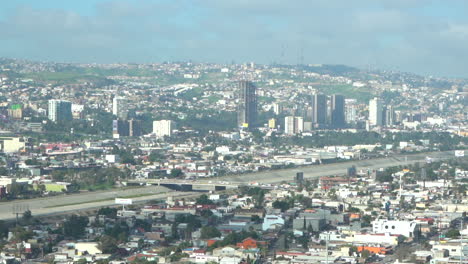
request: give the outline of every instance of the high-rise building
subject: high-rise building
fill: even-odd
[[[276,120],[275,118],[271,118],[270,120],[269,118],[268,124],[268,128],[272,129],[276,128]]]
[[[166,136],[170,137],[172,134],[172,132],[175,128],[175,122],[171,120],[159,120],[153,122],[153,133],[158,137],[162,137]]]
[[[286,117],[285,118],[285,134],[292,135],[298,134],[303,132],[304,130],[304,122],[302,117],[288,116]]]
[[[331,126],[334,128],[343,128],[345,125],[345,101],[344,96],[335,94],[331,96]]]
[[[118,120],[113,120],[113,138],[118,138],[122,137],[129,136],[129,122],[125,120],[116,119]]]
[[[127,101],[125,98],[116,96],[113,99],[112,111],[115,116],[117,116],[117,118],[125,120],[128,118],[128,110]]]
[[[8,112],[8,116],[13,119],[22,119],[23,115],[23,109],[21,104],[13,104],[15,105],[11,105],[7,112]]]
[[[303,129],[305,129],[302,131],[307,132],[311,132],[313,130],[313,126],[312,122],[308,121],[304,121],[303,123],[304,125]]]
[[[281,103],[274,103],[273,106],[273,110],[275,114],[276,115],[280,115],[283,111],[283,107]]]
[[[54,100],[49,100],[48,105],[48,117],[51,121],[56,122],[68,121],[72,120],[71,102],[62,100],[58,100],[52,99]]]
[[[377,126],[382,126],[383,124],[383,101],[379,98],[374,98],[369,101],[369,117],[370,125]]]
[[[345,108],[346,116],[345,118],[347,123],[355,123],[357,118],[357,115],[356,106],[351,104],[350,105],[346,104]]]
[[[113,120],[113,137],[116,138],[124,137],[128,136],[132,137],[141,136],[141,121],[132,119],[133,120],[128,120],[116,119],[118,120]]]
[[[237,122],[238,120],[238,127],[250,127],[254,126],[257,118],[257,100],[256,87],[252,82],[243,80],[238,82],[239,94],[239,100]]]
[[[134,137],[141,136],[142,135],[141,126],[141,120],[138,120],[132,119],[128,121],[129,125],[129,135],[130,137]]]
[[[321,94],[314,94],[312,100],[312,123],[316,126],[320,126],[318,127],[325,125],[327,121],[327,98],[325,95]]]
[[[393,126],[395,123],[395,112],[393,106],[389,105],[391,106],[388,106],[384,107],[384,117],[383,124],[386,126]]]

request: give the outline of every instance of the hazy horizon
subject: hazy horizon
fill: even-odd
[[[468,29],[467,4],[463,1],[384,0],[377,3],[370,0],[347,1],[331,0],[301,0],[292,5],[279,0],[237,1],[217,0],[163,0],[159,1],[139,0],[109,0],[70,1],[48,0],[43,1],[17,0],[2,3],[3,7],[0,11],[0,33],[3,39],[0,49],[0,57],[71,63],[160,63],[166,61],[192,61],[206,63],[238,63],[253,62],[261,64],[340,64],[362,68],[370,66],[375,69],[400,71],[426,75],[467,78],[465,63],[468,59],[468,49],[465,44],[468,39]]]

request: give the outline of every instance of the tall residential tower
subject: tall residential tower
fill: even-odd
[[[312,122],[316,127],[320,127],[325,125],[327,121],[327,98],[325,95],[321,94],[314,94],[312,100]]]
[[[244,80],[238,82],[239,94],[239,101],[237,117],[238,127],[246,127],[246,128],[254,126],[257,118],[257,99],[256,88],[252,82]]]
[[[51,121],[56,122],[68,121],[72,120],[72,110],[71,112],[72,103],[68,101],[61,100],[57,100],[53,99],[54,100],[49,100],[48,105],[48,117]]]
[[[383,101],[379,98],[374,98],[369,101],[369,119],[370,125],[377,126],[382,126],[383,124]]]
[[[335,94],[331,96],[331,127],[334,128],[341,128],[345,127],[345,101],[344,96]]]
[[[116,96],[116,97],[113,98],[112,111],[115,116],[117,116],[118,119],[121,119],[126,120],[128,117],[128,112],[127,101],[125,98]]]

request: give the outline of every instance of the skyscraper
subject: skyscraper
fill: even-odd
[[[113,120],[113,138],[117,138],[129,136],[129,122],[125,120],[124,120],[116,119],[118,120]]]
[[[71,102],[62,100],[57,100],[53,99],[48,101],[48,117],[51,121],[56,122],[68,121],[72,120]]]
[[[128,121],[129,125],[129,135],[130,137],[134,137],[141,136],[142,133],[141,128],[141,121],[139,120],[132,119]]]
[[[327,98],[325,95],[321,94],[314,94],[312,100],[312,123],[316,126],[322,126],[326,124],[327,116]]]
[[[343,128],[345,125],[345,103],[344,96],[335,94],[331,96],[331,126],[334,128]]]
[[[382,126],[383,124],[383,101],[379,98],[374,98],[369,101],[369,117],[370,125],[377,126]]]
[[[283,107],[281,103],[274,103],[273,106],[273,110],[275,114],[276,115],[280,115],[282,112],[283,111]]]
[[[395,124],[395,112],[393,106],[389,105],[389,106],[384,107],[384,116],[383,114],[384,119],[383,124],[386,126],[391,126]]]
[[[286,117],[285,118],[285,134],[292,135],[298,134],[303,132],[304,130],[304,122],[302,117],[288,116]]]
[[[128,112],[127,101],[125,98],[116,96],[113,99],[112,111],[115,116],[117,116],[117,118],[125,120],[128,118]]]
[[[238,120],[238,127],[250,127],[254,126],[257,118],[257,99],[256,88],[252,82],[244,80],[238,82],[239,94],[239,100],[237,122]]]
[[[352,123],[356,122],[357,115],[356,110],[356,106],[351,104],[346,104],[345,109],[345,113],[346,117],[345,118],[347,123]]]

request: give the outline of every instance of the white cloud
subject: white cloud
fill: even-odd
[[[299,52],[303,50],[306,63],[340,63],[352,65],[378,64],[383,67],[397,67],[401,70],[446,75],[467,75],[461,67],[468,58],[468,53],[465,44],[468,39],[468,22],[442,16],[420,11],[435,5],[448,3],[434,0],[359,0],[353,1],[331,0],[299,0],[286,2],[282,0],[196,0],[130,1],[120,0],[106,2],[97,5],[95,15],[84,15],[73,11],[60,9],[36,9],[29,7],[21,7],[0,23],[0,32],[4,40],[0,50],[0,56],[67,61],[92,61],[105,62],[124,61],[143,62],[173,59],[192,59],[202,61],[255,61],[266,64],[275,61],[294,63],[298,62]]]

